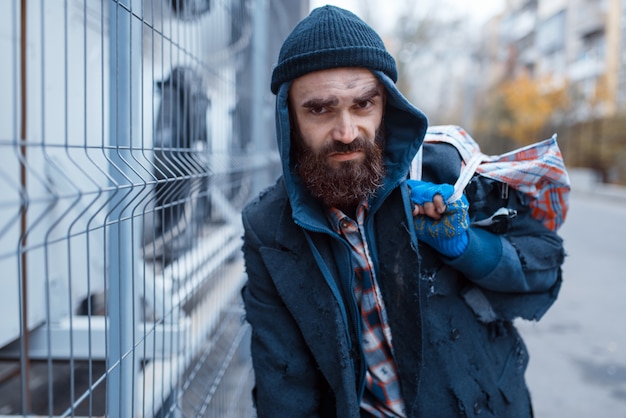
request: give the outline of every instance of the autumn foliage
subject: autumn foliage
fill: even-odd
[[[567,87],[562,83],[557,83],[550,78],[532,79],[524,74],[516,78],[503,83],[499,89],[502,99],[501,103],[506,107],[508,117],[499,124],[499,135],[512,139],[517,145],[523,146],[539,140],[545,127],[554,116],[567,109],[568,105]]]

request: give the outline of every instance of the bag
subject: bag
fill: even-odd
[[[456,193],[447,201],[451,202],[459,198],[468,184],[476,175],[501,183],[504,187],[502,194],[508,194],[508,186],[528,197],[528,204],[532,217],[538,220],[551,231],[557,231],[565,220],[569,207],[570,182],[556,138],[556,134],[549,139],[499,155],[489,156],[482,153],[478,144],[463,128],[454,125],[430,126],[424,138],[424,143],[447,143],[455,147],[461,156],[463,163],[459,177],[454,186]],[[485,225],[516,215],[509,209],[502,207],[496,210],[488,218],[472,223],[480,225],[482,221]],[[421,179],[422,147],[412,163],[410,177],[416,179]]]

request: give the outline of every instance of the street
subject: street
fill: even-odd
[[[626,189],[610,188],[611,195],[605,193],[587,177],[572,175],[573,189],[568,217],[560,232],[564,239],[567,256],[563,271],[564,282],[558,300],[540,322],[519,322],[518,326],[531,353],[527,379],[534,405],[536,418],[626,418],[626,316]]]

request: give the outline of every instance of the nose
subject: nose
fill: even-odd
[[[353,141],[357,137],[358,133],[358,129],[354,120],[352,116],[349,112],[341,112],[337,117],[336,124],[333,131],[333,139],[345,143],[349,143]]]

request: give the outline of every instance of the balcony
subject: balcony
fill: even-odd
[[[506,40],[510,42],[516,42],[526,37],[534,31],[536,26],[537,18],[536,14],[528,11],[517,14],[508,16],[501,22],[501,32]]]
[[[595,78],[599,77],[604,73],[605,69],[605,65],[603,61],[598,59],[586,58],[577,61],[571,64],[569,70],[569,76],[570,80],[575,82],[586,79]]]
[[[590,34],[603,31],[606,25],[607,14],[604,0],[597,2],[579,2],[573,21],[573,28],[579,36],[584,37]]]

